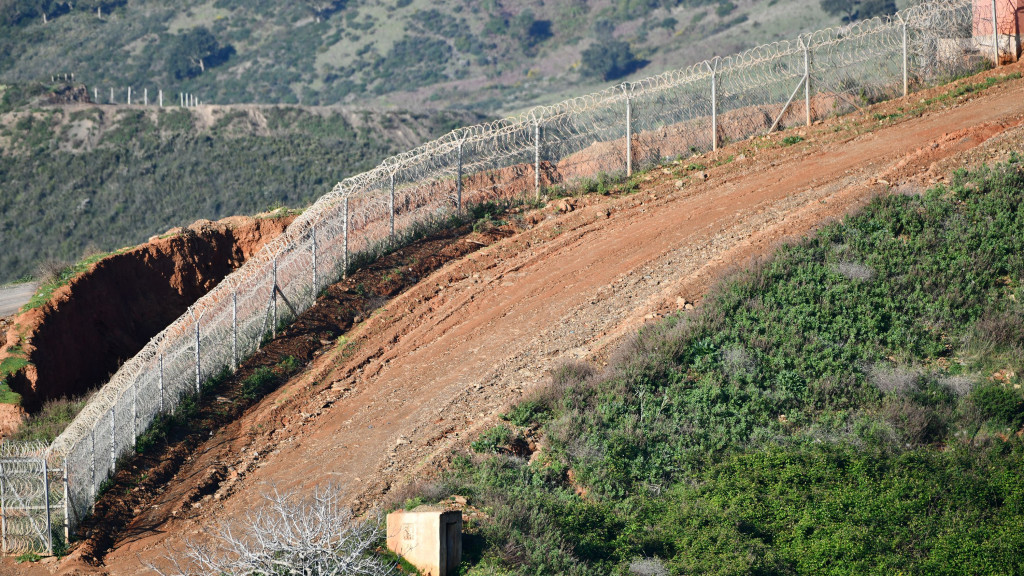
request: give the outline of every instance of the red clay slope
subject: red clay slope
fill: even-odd
[[[347,502],[362,510],[374,505],[403,484],[431,475],[513,401],[543,379],[553,365],[568,358],[601,359],[615,343],[647,320],[676,307],[682,298],[699,301],[713,280],[726,270],[765,253],[783,239],[801,235],[894,187],[910,194],[986,150],[1021,149],[1024,82],[1015,79],[979,93],[940,102],[920,116],[879,122],[869,112],[890,113],[917,105],[924,94],[875,107],[866,114],[831,120],[799,132],[807,141],[786,148],[779,136],[736,144],[702,163],[736,158],[698,178],[679,167],[654,170],[638,194],[562,214],[552,213],[534,228],[446,266],[354,328],[344,350],[331,347],[300,375],[230,426],[215,433],[151,505],[137,511],[137,518],[97,570],[69,561],[63,569],[129,574],[146,574],[145,561],[158,561],[185,539],[204,539],[218,520],[241,517],[271,488],[305,491],[330,482],[343,488]],[[210,496],[173,518],[178,499],[214,467],[227,471]]]
[[[174,230],[137,247],[102,259],[85,272],[54,292],[47,303],[16,318],[7,335],[7,345],[0,353],[0,359],[10,347],[19,346],[31,364],[11,377],[9,384],[22,395],[24,408],[32,410],[48,399],[81,394],[106,382],[108,376],[224,277],[284,230],[294,216],[272,218],[235,217],[215,222],[201,220],[187,228]]]

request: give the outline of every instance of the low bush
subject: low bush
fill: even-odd
[[[492,513],[473,533],[484,542],[468,573],[624,574],[634,566],[675,574],[827,574],[904,573],[998,574],[1024,571],[1019,553],[1024,506],[1020,468],[1024,461],[1024,395],[1018,387],[1024,347],[1017,320],[1024,311],[1017,295],[1024,275],[1024,174],[1016,158],[995,168],[956,173],[952,183],[921,194],[878,197],[859,214],[825,227],[801,243],[784,246],[763,264],[722,280],[695,313],[669,317],[630,338],[599,373],[586,364],[565,364],[555,369],[549,384],[506,412],[505,421],[514,426],[540,426],[547,446],[528,461],[502,451],[514,432],[503,424],[487,432],[472,447],[485,455],[458,459],[442,485]]]

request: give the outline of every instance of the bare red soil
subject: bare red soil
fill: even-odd
[[[10,386],[23,396],[23,406],[31,412],[48,399],[80,395],[104,383],[110,374],[222,279],[284,230],[294,216],[272,218],[235,217],[216,222],[199,221],[187,228],[175,229],[140,246],[99,260],[87,271],[55,291],[46,303],[15,318],[7,331],[6,344],[0,352],[0,360],[13,347],[19,347],[30,364],[9,379]]]
[[[511,403],[545,379],[553,365],[573,358],[601,362],[619,341],[647,321],[701,299],[716,278],[767,253],[780,242],[799,237],[885,193],[917,193],[958,167],[999,159],[1024,147],[1024,81],[1017,79],[974,94],[927,103],[923,99],[950,91],[949,86],[873,107],[868,111],[733,145],[715,154],[687,161],[706,164],[706,169],[687,171],[680,163],[648,172],[636,194],[559,201],[541,212],[522,216],[522,230],[466,255],[449,261],[432,272],[414,269],[416,282],[360,321],[341,322],[353,312],[335,313],[336,333],[346,333],[344,343],[312,333],[306,335],[308,367],[256,405],[243,405],[225,396],[231,419],[209,436],[199,434],[157,484],[129,490],[131,511],[115,525],[94,524],[84,546],[51,570],[69,573],[143,574],[188,539],[205,539],[216,521],[243,517],[269,488],[304,491],[333,482],[357,511],[380,505],[407,484],[431,477]],[[140,463],[119,473],[118,482],[134,482],[153,471]],[[114,507],[126,492],[112,489],[96,508]],[[326,303],[360,287],[348,284],[332,288]],[[781,145],[782,137],[796,133],[806,140],[791,146]],[[390,262],[389,279],[412,261]],[[921,105],[923,112],[891,118]],[[333,317],[324,312],[319,330]]]

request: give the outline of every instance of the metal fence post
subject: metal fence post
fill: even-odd
[[[345,196],[343,203],[344,204],[343,219],[343,263],[342,278],[347,280],[347,274],[349,267],[349,197]]]
[[[4,481],[6,475],[2,462],[0,462],[0,541],[2,541],[2,550],[5,555],[8,553],[7,524],[6,520],[7,518],[7,511],[5,494],[6,488]]]
[[[632,177],[632,125],[631,99],[627,83],[623,83],[622,86],[626,100],[626,167],[627,177]]]
[[[714,61],[714,65],[708,64],[712,72],[711,79],[711,94],[712,116],[712,151],[718,150],[719,145],[719,138],[717,120],[718,113],[717,110],[718,106],[717,87],[718,82],[717,71],[719,61],[716,57]]]
[[[395,234],[395,173],[393,170],[390,174],[390,196],[389,200],[390,218],[390,237],[393,243]]]
[[[278,286],[277,285],[277,260],[276,256],[273,260],[272,273],[272,293],[271,297],[272,317],[272,338],[276,339],[276,328],[278,320],[277,303]]]
[[[132,88],[129,86],[127,89],[127,105],[130,106],[131,104]]]
[[[110,463],[110,474],[112,477],[116,469],[116,444],[115,440],[116,436],[116,401],[115,404],[111,406],[110,415],[110,450],[109,448],[111,462]]]
[[[458,213],[462,213],[463,206],[462,204],[463,184],[462,180],[463,172],[463,141],[460,141],[458,145],[457,176],[456,184],[457,194],[457,207]]]
[[[313,297],[313,302],[315,302],[318,294],[318,251],[316,233],[316,227],[315,224],[311,226],[312,250],[312,275]]]
[[[114,102],[114,89],[112,86],[110,89],[110,96],[109,101],[112,105]]]
[[[62,473],[62,477],[64,500],[64,539],[65,545],[70,544],[70,508],[71,504],[70,499],[68,468],[68,460],[66,456],[62,460],[63,469]]]
[[[238,340],[237,317],[237,287],[232,292],[232,372],[236,372],[238,368]]]
[[[201,393],[201,363],[200,336],[200,317],[198,317],[192,312],[195,328],[195,387],[197,395]]]
[[[90,482],[91,496],[90,500],[94,505],[97,494],[96,471],[96,461],[95,438],[95,427],[90,429],[90,446],[91,450],[90,473]]]
[[[812,122],[811,113],[811,86],[810,63],[810,39],[805,40],[801,39],[804,51],[805,79],[805,103],[806,125],[810,126]]]
[[[137,441],[138,427],[137,395],[137,385],[134,380],[131,387],[132,389],[132,419],[133,423],[132,436],[132,446],[135,446]]]
[[[144,88],[144,106],[148,106],[148,88]]]
[[[160,397],[160,410],[162,413],[165,409],[165,399],[164,372],[164,356],[162,352],[159,356],[158,366],[159,364],[159,377],[158,381]]]
[[[899,17],[902,29],[902,63],[903,95],[904,97],[908,96],[909,91],[908,76],[908,39],[907,22],[901,13]]]
[[[539,121],[535,119],[534,122],[534,161],[535,183],[535,193],[538,200],[540,199],[540,136]]]
[[[996,0],[991,0],[993,36],[993,45],[994,67],[998,67],[1000,64],[1000,58],[998,42],[998,18]]]
[[[47,543],[47,552],[52,555],[53,553],[52,529],[49,488],[48,465],[45,456],[40,459],[43,479],[43,490],[45,514],[45,519]]]
[[[164,105],[163,100],[163,94],[162,89],[159,89],[158,92],[159,108],[163,108]]]

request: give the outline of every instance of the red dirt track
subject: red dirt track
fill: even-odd
[[[603,360],[617,342],[647,320],[675,310],[682,301],[699,302],[711,284],[725,272],[769,253],[771,248],[837,218],[890,189],[903,193],[917,192],[961,166],[996,159],[1021,146],[1024,120],[1024,82],[1013,79],[978,93],[933,104],[922,115],[884,121],[871,116],[919,106],[921,99],[949,91],[948,86],[798,130],[733,145],[715,155],[689,161],[707,164],[706,179],[680,165],[652,170],[636,195],[590,199],[542,212],[538,225],[444,266],[350,330],[345,346],[330,346],[302,373],[228,427],[215,433],[119,539],[100,567],[91,568],[73,556],[51,570],[140,574],[187,538],[198,539],[219,519],[242,516],[269,488],[306,490],[330,482],[340,487],[356,510],[368,510],[406,484],[429,476],[495,420],[497,414],[539,382],[556,363],[569,359]],[[184,512],[174,507],[183,492],[204,479],[211,468],[227,471],[208,496]],[[792,146],[781,146],[781,137],[795,133],[807,140]],[[1015,65],[985,75],[1018,71]],[[735,160],[716,167],[710,165],[734,156]]]

